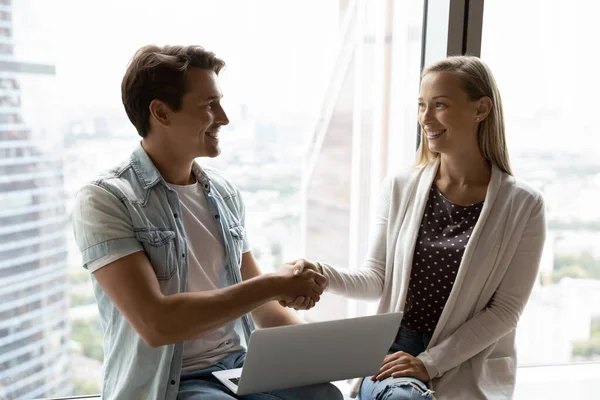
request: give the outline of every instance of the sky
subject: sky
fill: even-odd
[[[269,118],[291,112],[314,114],[319,107],[331,63],[338,21],[338,0],[210,0],[172,0],[168,2],[152,0],[13,0],[14,30],[13,35],[17,41],[15,55],[19,60],[56,65],[58,90],[56,99],[64,110],[89,109],[110,109],[121,110],[120,83],[128,62],[135,51],[144,44],[199,44],[225,59],[228,65],[220,78],[225,94],[224,104],[251,104],[252,110],[258,118]]]
[[[80,111],[123,115],[120,97],[120,82],[128,62],[135,51],[144,44],[200,44],[224,58],[228,65],[221,77],[221,84],[225,93],[224,104],[234,115],[240,104],[248,104],[253,117],[260,121],[279,120],[301,115],[314,119],[318,114],[330,76],[339,21],[338,0],[92,0],[13,0],[15,55],[19,60],[55,64],[57,70],[56,89],[51,98],[61,109],[61,118],[68,118]],[[600,56],[596,42],[600,32],[596,19],[600,12],[600,2],[589,0],[556,1],[538,0],[490,0],[485,2],[482,57],[494,71],[503,98],[509,143],[513,148],[534,149],[543,146],[550,150],[581,150],[581,143],[600,148],[600,133],[595,122],[595,104],[600,85],[596,70]]]

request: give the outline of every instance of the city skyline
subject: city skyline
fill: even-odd
[[[4,2],[0,7],[0,113],[0,205],[0,321],[0,398],[27,399],[71,393],[71,372],[68,354],[69,339],[68,310],[67,249],[63,226],[67,223],[63,188],[62,159],[37,147],[33,132],[40,129],[23,110],[29,103],[28,95],[50,90],[56,74],[53,64],[24,62],[13,54],[11,3]],[[54,134],[51,123],[42,128],[49,134]],[[39,109],[38,117],[45,118],[47,107]]]

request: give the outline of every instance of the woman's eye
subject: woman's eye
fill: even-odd
[[[445,107],[445,104],[441,103],[436,103],[436,107],[439,108]]]

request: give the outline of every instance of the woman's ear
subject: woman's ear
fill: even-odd
[[[479,121],[483,121],[488,116],[492,109],[493,105],[493,103],[491,99],[487,96],[484,96],[479,99],[479,103],[477,109],[476,119],[479,123]]]

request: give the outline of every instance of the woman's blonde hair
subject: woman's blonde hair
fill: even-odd
[[[477,136],[480,150],[486,159],[506,173],[512,175],[512,171],[506,144],[504,118],[501,97],[496,83],[492,73],[488,66],[476,56],[452,56],[437,62],[424,69],[421,78],[432,72],[448,72],[455,73],[461,80],[463,89],[470,99],[474,101],[486,96],[492,100],[492,108],[489,114],[479,125]],[[421,141],[417,153],[416,166],[424,166],[439,157],[439,153],[430,151],[426,135],[421,134]]]

